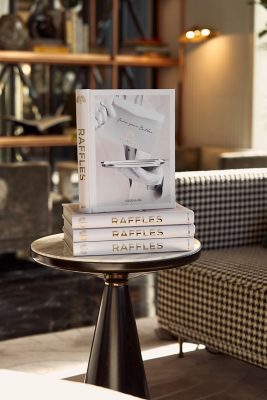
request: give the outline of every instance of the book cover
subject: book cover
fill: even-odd
[[[171,89],[119,90],[98,90],[82,89],[76,91],[77,150],[79,185],[79,203],[81,211],[90,213],[162,208],[175,208],[175,124],[174,120],[175,112],[175,91]]]
[[[194,212],[191,210],[177,203],[175,208],[169,209],[157,209],[142,211],[124,211],[105,213],[84,213],[79,210],[79,203],[67,203],[63,205],[63,217],[67,219],[71,225],[73,229],[96,228],[124,227],[143,226],[152,226],[159,225],[157,226],[167,225],[184,224],[188,225],[194,223]]]
[[[149,239],[181,237],[193,237],[195,232],[195,224],[171,225],[163,225],[161,226],[157,225],[153,226],[129,227],[100,228],[73,229],[70,223],[64,217],[64,231],[71,237],[73,242],[94,241],[119,240],[140,239]]]
[[[123,254],[146,253],[161,252],[184,251],[194,250],[194,238],[168,238],[164,239],[130,240],[125,241],[117,240],[113,241],[83,242],[73,242],[71,237],[64,231],[64,239],[71,250],[74,256],[104,255],[113,254]]]

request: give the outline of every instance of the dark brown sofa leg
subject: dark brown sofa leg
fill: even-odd
[[[179,352],[178,357],[180,358],[184,357],[183,348],[183,339],[180,335],[178,338],[179,348]]]

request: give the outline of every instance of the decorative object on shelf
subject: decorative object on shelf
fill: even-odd
[[[76,7],[66,8],[65,13],[65,40],[66,44],[71,52],[76,53],[84,53],[84,26],[81,11],[82,9],[78,2]],[[88,36],[88,29],[87,34]]]
[[[195,26],[182,33],[178,40],[181,43],[199,43],[210,39],[215,37],[219,35],[219,33],[215,30],[211,28],[205,27]]]
[[[14,116],[10,116],[2,117],[2,119],[4,119],[24,128],[24,134],[35,133],[33,134],[44,133],[48,133],[48,131],[56,126],[67,123],[71,120],[71,116],[69,115],[57,115],[53,116],[46,116],[39,119],[23,119],[17,118]],[[25,129],[27,129],[26,133]]]
[[[145,46],[145,45],[143,46],[137,46],[135,49],[136,53],[141,55],[154,56],[163,56],[167,57],[170,56],[170,51],[168,46],[163,46],[165,45],[159,46],[149,46],[151,45]]]
[[[24,50],[28,48],[29,44],[29,37],[27,28],[20,16],[13,14],[6,15],[2,15],[0,18],[0,49],[7,50]]]
[[[170,56],[170,50],[168,45],[160,40],[156,38],[141,38],[139,39],[128,39],[123,42],[123,53],[130,54],[134,52],[139,55],[155,56],[163,56],[167,57]]]
[[[52,53],[57,55],[61,54],[65,54],[69,53],[69,49],[67,45],[61,44],[50,42],[52,43],[39,43],[33,44],[32,49],[33,52],[40,53],[46,53],[50,54]]]
[[[53,8],[49,0],[41,1],[43,0],[39,0],[34,3],[30,12],[30,16],[28,20],[28,25],[29,31],[31,38],[35,39],[44,40],[59,40],[63,41],[64,37],[63,11]]]
[[[60,0],[61,3],[64,8],[73,8],[78,6],[82,3],[81,2],[80,0]]]

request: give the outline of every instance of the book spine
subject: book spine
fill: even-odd
[[[83,53],[88,53],[89,51],[89,27],[88,23],[84,22],[83,25]]]
[[[65,236],[66,242],[73,251],[73,256],[80,256],[117,254],[128,254],[145,253],[162,252],[185,251],[193,250],[194,246],[194,238],[173,238],[146,240],[113,241],[91,242],[79,242],[75,243],[68,241]]]
[[[186,225],[174,225],[147,227],[136,227],[128,228],[130,227],[120,228],[103,228],[81,229],[72,229],[68,222],[64,221],[64,229],[72,238],[73,242],[92,241],[118,240],[141,239],[147,240],[152,239],[162,238],[189,237],[193,237],[195,232],[195,228],[194,224]]]
[[[82,53],[83,51],[83,24],[82,19],[79,14],[78,16],[77,14],[76,34],[76,49],[77,53]]]
[[[82,213],[79,215],[73,215],[72,217],[71,224],[73,229],[96,228],[114,228],[123,227],[146,226],[185,224],[194,224],[194,213],[190,210],[186,210],[180,213],[169,212],[166,210],[161,213],[159,208],[156,212],[150,213],[146,211],[144,212],[129,214],[104,213],[96,214],[88,214]],[[66,214],[66,218],[69,219]]]
[[[70,52],[73,52],[73,29],[72,25],[71,12],[70,10],[66,10],[65,15],[65,41],[68,47]]]
[[[76,116],[77,138],[77,150],[78,172],[79,201],[79,206],[81,209],[86,208],[90,212],[90,207],[89,192],[90,194],[89,185],[88,156],[87,152],[88,152],[89,128],[89,120],[90,98],[90,90],[89,89],[85,90],[76,90]]]

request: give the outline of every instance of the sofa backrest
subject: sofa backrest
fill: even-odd
[[[179,172],[176,173],[176,198],[177,202],[192,209],[195,213],[196,237],[200,240],[204,249],[212,249],[259,244],[267,234],[267,168],[258,168],[252,169],[243,169]]]

